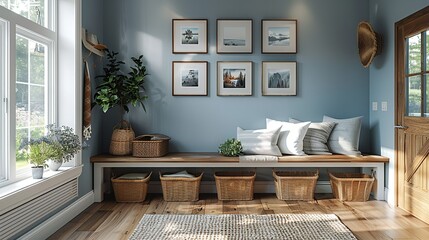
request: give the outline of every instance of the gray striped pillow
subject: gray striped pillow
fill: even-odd
[[[304,138],[303,143],[303,150],[306,154],[319,155],[332,155],[328,147],[328,140],[330,135],[336,124],[335,122],[321,122],[319,123],[311,123]],[[289,122],[294,123],[299,123],[300,121],[289,117]]]

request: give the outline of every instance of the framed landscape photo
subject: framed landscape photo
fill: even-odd
[[[207,39],[207,26],[208,22],[207,19],[197,19],[193,20],[183,19],[172,19],[172,53],[208,53]]]
[[[208,61],[173,61],[172,66],[173,71],[172,78],[172,96],[208,96],[208,71],[207,73],[208,65]]]
[[[296,95],[297,81],[297,77],[296,62],[284,62],[262,61],[262,96],[279,96]]]
[[[261,26],[262,25],[261,41],[262,47],[261,46],[262,53],[297,53],[297,20],[264,20],[263,18]]]
[[[252,96],[252,62],[250,61],[238,62],[240,61],[218,61],[217,64],[217,96]]]
[[[252,53],[253,49],[252,44],[252,20],[229,20],[217,19],[217,53]]]

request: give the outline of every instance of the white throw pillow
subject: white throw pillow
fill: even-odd
[[[280,132],[280,127],[273,129],[244,130],[237,126],[237,139],[240,140],[242,145],[244,154],[269,155],[280,156],[282,155],[277,145],[278,140]]]
[[[293,123],[278,121],[267,118],[266,121],[266,125],[267,129],[276,129],[280,127],[281,129],[279,138],[278,143],[280,150],[283,154],[302,155],[306,155],[303,150],[303,140],[311,122]]]
[[[330,135],[336,124],[337,123],[331,122],[318,122],[316,123],[312,122],[309,127],[303,141],[303,150],[306,154],[315,155],[332,155],[328,147],[328,140]],[[294,123],[300,123],[301,121],[291,118],[289,118],[289,122]]]
[[[337,119],[326,116],[324,116],[323,119],[324,122],[335,122],[336,124],[330,135],[328,142],[328,146],[332,153],[342,154],[349,155],[361,155],[361,153],[358,149],[359,147],[360,129],[361,131],[362,116],[353,118],[343,119]]]

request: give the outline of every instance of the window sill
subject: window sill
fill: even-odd
[[[60,168],[60,171],[53,172],[53,171],[45,171],[43,179],[36,179],[28,178],[23,180],[0,188],[0,215],[24,203],[25,202],[37,197],[46,192],[60,185],[78,177],[81,175],[83,165],[75,167],[64,167]]]

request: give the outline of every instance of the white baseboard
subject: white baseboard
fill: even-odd
[[[255,181],[254,190],[255,193],[275,193],[274,181]],[[202,181],[200,187],[200,193],[216,193],[216,186],[214,181]],[[332,193],[332,192],[329,181],[318,181],[316,186],[315,193]],[[150,181],[148,192],[151,193],[162,193],[161,183],[158,181],[152,181],[151,183]]]
[[[95,192],[91,191],[68,206],[36,227],[19,238],[23,240],[32,239],[46,239],[66,224],[83,211],[87,208],[94,203],[94,193]]]

